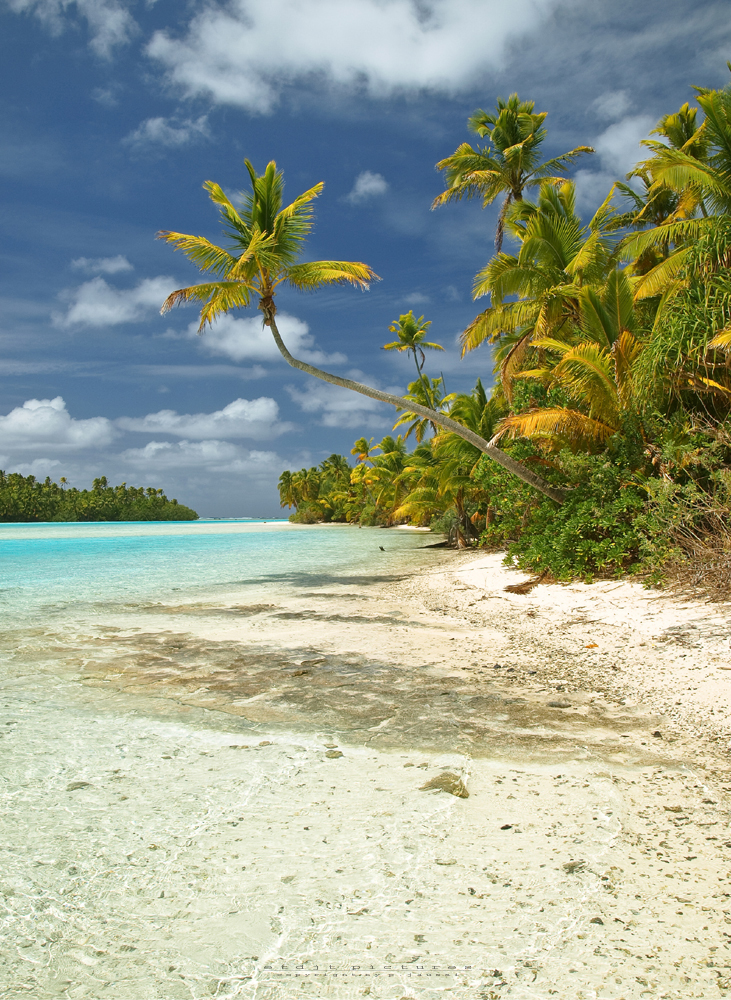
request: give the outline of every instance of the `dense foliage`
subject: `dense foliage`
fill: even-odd
[[[494,255],[474,278],[474,296],[490,302],[461,335],[464,354],[490,344],[494,377],[490,394],[479,379],[472,393],[444,395],[443,383],[424,374],[424,337],[429,323],[408,313],[390,328],[400,336],[386,348],[411,351],[419,374],[407,398],[436,410],[497,444],[566,493],[562,505],[541,495],[484,456],[476,447],[415,413],[402,412],[394,428],[407,428],[404,437],[355,442],[355,465],[336,455],[317,468],[283,473],[280,483],[282,506],[296,507],[295,520],[345,520],[368,524],[439,524],[459,543],[505,547],[521,564],[563,578],[642,570],[661,576],[663,566],[702,551],[731,560],[731,422],[731,89],[696,89],[698,107],[684,106],[661,119],[645,146],[648,157],[613,187],[588,223],[577,213],[575,184],[560,175],[588,146],[543,163],[540,155],[545,117],[515,95],[492,112],[477,111],[467,124],[485,146],[463,145],[438,164],[447,184],[435,207],[463,197],[479,197],[485,206],[504,194]],[[417,446],[409,453],[406,441],[413,432]]]
[[[131,521],[173,521],[194,520],[199,517],[195,511],[166,497],[161,489],[129,487],[124,483],[115,487],[108,486],[106,477],[95,478],[91,491],[65,487],[65,480],[59,485],[47,478],[41,483],[34,477],[0,471],[0,522]]]

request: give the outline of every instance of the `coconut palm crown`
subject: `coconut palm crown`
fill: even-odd
[[[468,128],[479,137],[487,140],[487,145],[474,147],[466,142],[461,144],[453,154],[437,163],[437,169],[444,173],[446,190],[433,201],[432,208],[466,197],[481,196],[483,208],[493,203],[501,193],[505,195],[498,222],[495,242],[498,253],[502,245],[506,212],[513,202],[522,200],[525,189],[537,186],[544,182],[562,183],[566,169],[582,154],[595,152],[591,146],[581,146],[546,161],[542,161],[541,148],[547,134],[544,125],[546,113],[534,113],[534,102],[520,100],[517,94],[512,94],[507,101],[499,99],[493,112],[478,110],[468,119]]]
[[[193,301],[202,302],[199,333],[218,316],[233,309],[248,306],[256,296],[267,326],[276,311],[274,300],[278,286],[285,284],[302,291],[310,291],[326,285],[349,283],[364,289],[378,276],[365,263],[336,261],[297,262],[313,224],[312,202],[323,191],[324,183],[318,183],[282,209],[284,180],[274,161],[270,162],[262,175],[257,175],[250,161],[244,160],[251,182],[251,192],[242,196],[242,209],[237,210],[218,184],[207,180],[203,186],[214,203],[219,205],[224,231],[229,243],[228,249],[217,246],[204,237],[164,231],[157,236],[179,249],[202,270],[214,276],[212,280],[175,291],[166,299],[161,311],[165,312],[177,305]]]

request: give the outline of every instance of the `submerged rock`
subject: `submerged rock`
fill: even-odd
[[[329,750],[325,753],[325,757],[332,759],[343,757],[345,755],[341,751],[337,750]]]
[[[431,779],[421,786],[419,790],[435,790],[444,791],[458,797],[465,798],[469,798],[469,793],[461,778],[453,773],[446,772]]]
[[[68,791],[72,791],[87,787],[91,787],[91,783],[86,781],[75,781],[68,784],[66,790]]]

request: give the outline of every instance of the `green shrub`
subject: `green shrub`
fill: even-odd
[[[528,487],[486,460],[481,463],[474,476],[487,492],[491,511],[491,523],[483,535],[483,543],[495,547],[508,544],[507,560],[537,571],[547,569],[559,580],[578,576],[588,580],[596,576],[614,576],[637,570],[653,562],[659,562],[668,547],[657,513],[652,511],[640,480],[625,463],[606,454],[599,456],[562,452],[549,476],[555,482],[561,473],[567,492],[563,505],[559,505]]]

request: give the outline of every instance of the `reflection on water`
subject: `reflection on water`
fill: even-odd
[[[220,997],[285,1000],[293,996],[419,998],[724,996],[727,977],[722,927],[726,902],[717,882],[718,858],[728,854],[719,799],[686,768],[622,736],[648,723],[639,716],[611,716],[586,701],[564,713],[530,690],[507,691],[489,672],[478,678],[445,677],[428,664],[409,671],[379,655],[378,636],[401,620],[398,613],[369,613],[366,595],[374,580],[374,533],[330,534],[316,530],[297,534],[299,549],[278,547],[284,533],[259,536],[248,526],[248,542],[235,533],[199,537],[214,545],[202,580],[184,533],[178,574],[172,550],[137,548],[136,536],[107,538],[112,578],[96,592],[83,545],[46,566],[63,574],[40,584],[39,553],[14,557],[16,616],[0,638],[4,681],[0,711],[4,806],[0,826],[3,933],[13,946],[0,953],[0,978],[8,997],[79,997],[124,1000]],[[355,622],[373,636],[372,648],[343,652],[290,640],[292,629],[329,623],[346,629]],[[383,575],[397,576],[399,558],[421,566],[435,555],[417,549],[423,539],[389,534]],[[445,771],[463,778],[470,798],[421,789]],[[245,557],[253,575],[230,601],[232,568]],[[330,612],[327,588],[335,583],[352,606]],[[250,630],[248,642],[211,636],[240,623]],[[70,578],[78,583],[80,601],[64,590]],[[64,598],[49,615],[48,593]],[[115,591],[127,565],[127,585]]]

